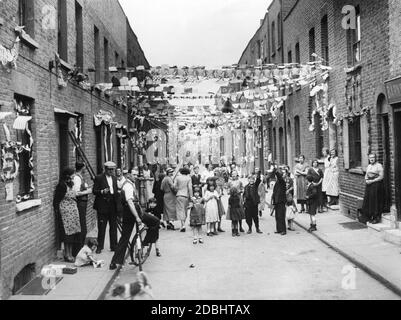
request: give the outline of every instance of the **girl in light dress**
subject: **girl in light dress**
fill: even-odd
[[[216,186],[214,183],[210,183],[207,185],[207,189],[204,196],[205,204],[206,219],[207,231],[207,236],[218,235],[216,225],[220,221],[219,216],[218,204],[218,200],[220,196],[216,190]]]
[[[286,218],[288,225],[288,230],[293,231],[295,231],[294,226],[293,228],[295,217],[296,219],[296,215],[298,212],[295,201],[294,200],[292,195],[291,194],[287,194],[286,211]]]

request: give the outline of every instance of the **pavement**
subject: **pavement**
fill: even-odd
[[[330,211],[317,215],[317,232],[307,233],[310,223],[308,214],[298,214],[296,220],[296,232],[288,232],[287,236],[275,235],[275,222],[266,209],[261,220],[262,235],[254,234],[231,238],[230,222],[223,220],[223,228],[228,232],[212,238],[204,237],[205,244],[193,246],[192,241],[192,234],[189,230],[185,233],[162,230],[160,236],[161,258],[155,256],[154,251],[144,266],[153,288],[155,298],[160,300],[247,299],[253,300],[274,299],[401,299],[401,256],[399,247],[383,240],[379,232],[374,231],[336,211]],[[109,251],[108,237],[106,237],[105,250],[97,258],[106,261],[104,268],[96,269],[92,267],[79,268],[77,274],[64,276],[53,290],[43,296],[12,296],[10,300],[85,300],[110,299],[107,290],[116,284],[122,284],[134,282],[138,270],[128,264],[114,271],[108,269],[113,253]],[[356,288],[347,291],[343,285],[345,275],[353,270],[357,277]],[[52,264],[66,264],[59,259]],[[96,236],[98,230],[93,230],[90,236]],[[222,201],[227,207],[227,196]],[[271,188],[266,200],[271,197]]]
[[[102,253],[96,256],[98,260],[105,260],[105,265],[101,268],[94,268],[91,266],[79,268],[77,273],[73,275],[64,274],[62,275],[63,279],[46,295],[17,295],[13,296],[8,300],[97,300],[102,298],[103,291],[118,273],[119,270],[109,271],[109,265],[114,253],[109,250],[109,244],[108,229],[106,230],[105,249]],[[72,263],[66,263],[61,259],[56,259],[56,260],[48,264],[74,266]],[[97,237],[97,227],[86,236],[89,237]]]
[[[330,211],[317,215],[317,227],[318,231],[311,233],[318,239],[349,260],[391,290],[401,296],[401,256],[399,247],[383,240],[381,234],[375,230],[371,229],[360,223],[343,215],[340,211]],[[295,223],[306,231],[310,226],[310,217],[306,214],[299,214]]]

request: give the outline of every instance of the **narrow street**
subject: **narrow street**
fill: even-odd
[[[342,289],[344,278],[352,269],[350,262],[299,227],[285,236],[274,234],[275,222],[266,209],[261,221],[262,236],[255,233],[249,235],[243,234],[238,238],[232,238],[229,222],[225,221],[223,227],[226,232],[214,237],[204,237],[205,243],[193,245],[191,232],[168,231],[162,230],[160,236],[161,258],[157,258],[153,249],[152,256],[145,262],[144,269],[149,278],[155,299],[162,300],[234,300],[299,299],[303,300],[320,299],[366,299],[370,300],[393,299],[401,299],[398,296],[361,270],[355,267],[355,290]],[[138,269],[126,264],[114,284],[134,283]],[[227,203],[227,197],[225,197],[225,207]]]

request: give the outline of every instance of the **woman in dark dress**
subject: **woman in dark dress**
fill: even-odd
[[[384,169],[382,165],[378,162],[375,154],[371,154],[369,157],[369,164],[367,168],[365,177],[366,187],[364,199],[363,203],[362,212],[365,222],[370,222],[376,224],[381,222],[381,218],[384,208],[384,189],[383,185],[384,173]]]
[[[164,207],[164,193],[161,189],[161,184],[165,176],[164,172],[160,171],[156,176],[155,174],[155,181],[153,185],[152,193],[154,194],[154,198],[156,199],[156,207],[154,208],[155,216],[159,218],[161,222],[160,223],[163,228],[165,228],[166,227],[163,221],[161,221],[161,217],[163,213]]]
[[[316,188],[316,201],[319,214],[323,212],[323,200],[322,185],[324,177],[323,171],[319,168],[319,163],[317,159],[314,159],[312,163],[312,168],[309,169],[308,172],[307,176],[311,176],[313,179],[313,183]]]

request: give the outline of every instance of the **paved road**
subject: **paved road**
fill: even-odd
[[[261,221],[261,228],[264,234],[243,235],[238,238],[232,238],[230,231],[212,238],[206,237],[203,245],[192,245],[192,232],[181,233],[177,231],[161,231],[161,258],[156,257],[154,252],[143,267],[149,277],[155,298],[162,300],[196,300],[215,299],[232,300],[299,299],[303,300],[316,299],[400,299],[400,298],[361,270],[353,267],[351,263],[309,234],[297,227],[296,231],[284,236],[274,234],[275,228],[274,219],[266,212]],[[126,265],[115,282],[121,284],[133,282],[138,271],[134,267]],[[355,289],[344,289],[343,284],[352,288],[352,281],[345,281],[344,277],[351,278],[353,270],[355,275]],[[229,231],[230,223],[225,220],[224,229]],[[189,268],[192,264],[196,268]]]

